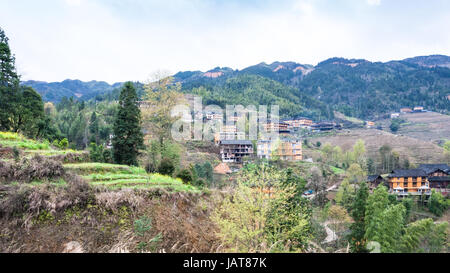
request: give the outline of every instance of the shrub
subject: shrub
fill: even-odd
[[[134,228],[137,235],[142,237],[143,236],[144,236],[146,232],[150,231],[152,227],[152,222],[150,218],[146,217],[142,217],[137,220],[135,220],[134,224]]]
[[[62,149],[67,149],[69,145],[69,143],[67,139],[68,138],[65,138],[60,141],[58,146]]]
[[[175,169],[175,167],[171,159],[167,158],[163,158],[158,168],[158,172],[161,174],[166,175],[170,175],[170,176],[174,173]]]
[[[431,212],[437,216],[442,216],[445,211],[448,207],[448,202],[443,196],[440,192],[435,192],[437,191],[433,190],[429,202],[429,208],[430,212]]]
[[[206,182],[204,178],[199,178],[197,179],[193,182],[194,186],[201,188],[201,187],[205,187],[207,183]]]
[[[179,178],[186,184],[190,184],[193,180],[193,176],[190,170],[187,169],[183,169],[178,173],[177,178]]]
[[[147,173],[155,173],[157,170],[156,166],[151,162],[147,162],[145,166],[145,169]]]

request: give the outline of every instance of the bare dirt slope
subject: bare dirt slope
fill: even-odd
[[[344,150],[349,149],[360,139],[365,141],[367,152],[369,156],[376,159],[379,155],[378,151],[380,147],[386,144],[390,145],[394,150],[400,153],[401,157],[407,156],[412,163],[433,163],[442,161],[443,153],[443,149],[436,144],[418,139],[406,136],[395,135],[384,131],[373,129],[357,129],[355,130],[344,130],[333,135],[314,138],[313,141],[319,141],[324,144],[329,143],[333,145],[341,146]]]

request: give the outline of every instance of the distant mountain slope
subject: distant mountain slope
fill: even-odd
[[[224,110],[226,105],[242,105],[244,106],[253,105],[257,107],[260,105],[278,105],[281,117],[307,116],[318,120],[334,118],[330,107],[320,101],[298,92],[294,88],[264,77],[256,75],[243,74],[227,78],[214,86],[206,88],[203,85],[197,88],[190,89],[185,89],[184,92],[198,95],[202,97],[204,105],[220,105]]]
[[[423,66],[429,67],[433,67],[437,66],[450,68],[450,58],[449,56],[441,55],[432,55],[428,56],[422,56],[410,58],[403,60],[406,62],[417,64]]]
[[[28,81],[22,82],[22,85],[30,86],[40,93],[44,100],[45,101],[58,102],[64,97],[73,97],[78,98],[83,100],[87,100],[99,95],[112,91],[122,85],[122,83],[116,83],[110,86],[107,82],[97,81],[83,82],[79,80],[66,80],[62,82],[54,82],[50,83],[38,81]]]
[[[290,92],[298,98],[306,96],[321,102],[346,115],[363,119],[383,118],[390,112],[396,111],[405,106],[413,107],[418,105],[423,106],[427,109],[446,114],[450,114],[450,70],[448,66],[450,57],[438,55],[411,58],[401,61],[392,61],[384,63],[357,59],[331,58],[320,63],[316,66],[307,65],[291,62],[277,62],[270,64],[262,63],[240,70],[234,70],[217,68],[213,71],[221,71],[213,78],[207,77],[201,72],[180,72],[174,76],[177,81],[181,82],[185,91],[202,86],[210,90],[217,90],[217,86],[223,86],[227,80],[244,75],[256,75],[273,80],[292,87]]]
[[[175,81],[181,83],[184,92],[188,93],[197,88],[204,87],[209,95],[208,100],[224,104],[237,102],[255,104],[267,101],[271,104],[275,102],[283,104],[284,113],[296,114],[309,113],[313,117],[331,118],[333,111],[338,111],[348,116],[363,119],[374,119],[387,117],[388,113],[397,111],[402,107],[424,106],[426,109],[450,115],[450,57],[442,55],[430,55],[383,63],[357,59],[331,58],[322,62],[315,66],[291,62],[275,62],[271,64],[261,63],[238,71],[227,67],[217,67],[208,71],[184,71],[174,75]],[[113,99],[117,96],[120,83],[110,85],[104,82],[82,82],[78,80],[68,80],[58,83],[51,83],[32,81],[22,83],[31,86],[39,92],[46,101],[58,102],[63,96],[87,100],[98,96],[102,99]],[[278,86],[265,79],[279,83],[284,87]],[[299,110],[295,105],[300,105],[303,110]],[[278,94],[278,90],[283,90],[282,95]],[[264,96],[254,90],[260,90]],[[261,86],[255,81],[262,81]],[[257,76],[257,78],[245,76]]]

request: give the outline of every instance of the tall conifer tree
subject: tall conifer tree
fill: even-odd
[[[141,113],[137,102],[138,98],[136,90],[132,82],[127,82],[122,89],[119,98],[119,107],[114,126],[114,136],[113,141],[114,157],[114,161],[119,164],[133,165],[137,166],[138,164],[137,158],[139,154],[139,150],[143,148],[143,134],[141,128]]]

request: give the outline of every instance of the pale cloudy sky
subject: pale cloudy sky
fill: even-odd
[[[132,80],[145,81],[155,70],[167,70],[173,73],[184,70],[208,70],[217,66],[225,66],[238,69],[262,62],[292,61],[314,65],[330,57],[363,58],[373,61],[385,61],[421,55],[439,54],[450,55],[450,1],[445,0],[243,0],[29,0],[0,0],[0,25],[10,38],[10,44],[16,56],[18,70],[24,80],[60,81],[65,79],[98,80],[113,82]]]

